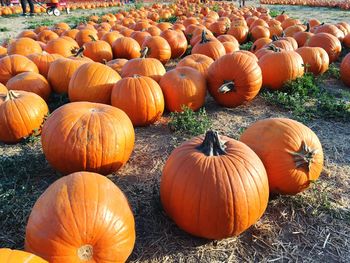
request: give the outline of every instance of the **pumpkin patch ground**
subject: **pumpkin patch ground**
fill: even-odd
[[[282,91],[272,91],[260,87],[266,76],[258,70],[253,73],[257,83],[254,87],[254,94],[242,95],[232,108],[223,107],[210,96],[207,83],[207,93],[204,104],[205,110],[192,111],[193,102],[186,102],[188,107],[181,114],[169,112],[169,100],[177,101],[170,91],[185,78],[202,79],[209,74],[224,92],[239,86],[238,80],[217,77],[218,72],[223,73],[215,66],[222,63],[221,67],[230,66],[224,59],[215,60],[201,55],[194,55],[188,48],[183,56],[188,56],[188,61],[179,62],[182,58],[173,58],[164,46],[166,57],[162,58],[155,50],[162,43],[155,38],[147,44],[154,52],[151,58],[137,58],[130,62],[120,61],[120,66],[115,62],[118,71],[127,62],[129,72],[117,72],[115,79],[129,77],[129,82],[141,77],[134,72],[142,63],[143,70],[155,80],[148,80],[154,89],[164,94],[165,109],[162,117],[147,116],[153,121],[143,120],[139,125],[134,118],[135,134],[134,148],[127,163],[113,174],[106,175],[124,194],[128,201],[134,217],[136,237],[134,248],[127,262],[294,262],[298,261],[317,262],[350,262],[350,90],[345,84],[350,75],[349,54],[340,71],[342,60],[350,50],[344,44],[338,59],[333,63],[325,65],[318,72],[328,69],[323,75],[315,77],[310,73],[304,73],[303,77],[284,84]],[[208,240],[193,236],[180,229],[166,213],[160,191],[163,169],[174,149],[182,156],[178,147],[198,134],[202,135],[210,128],[215,129],[221,137],[244,141],[244,133],[252,124],[267,118],[287,118],[296,120],[311,129],[313,134],[306,128],[301,133],[318,137],[323,155],[323,169],[317,181],[311,183],[308,189],[295,195],[270,194],[266,210],[258,221],[238,236],[219,240]],[[41,215],[38,207],[33,211],[34,204],[51,184],[63,177],[46,159],[40,136],[26,136],[18,144],[7,144],[0,142],[0,248],[9,248],[15,250],[24,250],[27,223],[31,212]],[[49,27],[62,21],[72,26],[77,25],[87,17],[96,20],[92,15],[101,16],[106,13],[116,14],[121,7],[108,8],[76,10],[69,15],[50,17],[42,15],[31,18],[9,17],[1,18],[2,26],[10,31],[0,33],[1,42],[10,37],[14,37],[25,30],[31,30],[44,25]],[[47,73],[52,92],[47,102],[51,115],[44,118],[66,118],[52,112],[69,101],[68,95],[60,94],[73,89],[66,80],[61,82],[53,69],[69,63],[72,71],[85,63],[82,69],[95,66],[91,61],[84,61],[78,56],[71,60],[59,57]],[[270,10],[270,15],[276,18],[284,10],[288,16],[298,19],[303,23],[306,18],[315,18],[322,22],[334,24],[343,21],[350,23],[349,11],[327,8],[266,5]],[[250,65],[249,70],[262,66],[249,51],[241,51],[240,55],[227,55],[245,60],[240,64]],[[267,56],[279,48],[292,45],[286,44],[288,36],[273,41],[277,46],[259,52],[259,56]],[[213,40],[215,35],[226,29],[220,21],[207,27],[215,34],[205,36],[216,45],[222,45]],[[117,96],[118,85],[101,94],[112,92],[112,105],[123,102],[128,93]],[[169,24],[164,21],[162,30],[170,43],[183,39],[168,32]],[[0,85],[0,94],[6,94],[6,82],[20,73],[15,70],[3,78],[4,85]],[[75,113],[74,104],[91,106],[90,102],[76,102],[65,107]],[[239,40],[241,49],[249,50],[252,43],[244,43],[246,36]],[[230,142],[238,153],[243,146],[241,142]],[[174,174],[174,162],[167,165],[167,174]],[[121,36],[116,35],[103,37],[112,43]],[[112,136],[98,129],[94,137]],[[50,152],[52,158],[58,158],[49,146],[46,142],[45,150]],[[200,98],[195,98],[199,108],[203,103],[203,91]],[[274,147],[282,150],[284,144],[275,140]],[[0,107],[7,103],[6,96],[0,96]],[[214,2],[210,4],[212,10],[218,11],[219,5]],[[102,70],[115,63],[101,63]],[[83,130],[89,134],[89,126],[81,123]],[[123,33],[131,38],[136,37],[125,29]],[[153,34],[159,28],[151,27],[147,32]],[[249,1],[249,5],[259,6],[258,1]],[[25,60],[34,67],[32,75],[38,74],[34,64]],[[203,89],[203,81],[198,85],[192,89]],[[7,117],[2,109],[0,121]],[[0,67],[7,69],[5,62],[0,61]],[[274,71],[273,65],[269,64],[266,70]],[[193,73],[187,66],[201,70]],[[153,63],[153,73],[146,67]],[[84,115],[96,116],[94,110]],[[276,167],[281,160],[277,158],[273,162]],[[141,33],[136,42],[143,42],[142,38]],[[129,109],[123,117],[129,114],[135,114]],[[138,23],[139,28],[145,27],[145,23]],[[263,46],[273,40],[265,39]],[[77,80],[77,88],[84,81]],[[300,149],[308,152],[308,145]],[[263,26],[263,21],[252,22]],[[44,138],[49,129],[44,127]],[[103,25],[109,32],[109,23]],[[67,34],[76,34],[73,28]],[[250,75],[242,71],[239,76]],[[195,31],[190,25],[186,30]],[[34,133],[41,134],[41,127]],[[101,105],[109,110],[112,106]],[[136,10],[143,7],[137,3]],[[190,18],[182,24],[191,23]],[[172,73],[179,75],[170,79]],[[45,103],[38,95],[34,97]],[[187,188],[187,197],[192,195]],[[201,41],[201,30],[197,41]],[[248,102],[241,103],[241,97]],[[263,164],[255,161],[257,167]],[[175,215],[181,219],[181,212]],[[142,127],[146,123],[153,123],[148,126]],[[13,28],[14,22],[20,26]],[[19,77],[11,81],[21,81]],[[88,95],[80,91],[78,95]],[[35,228],[31,234],[35,238]],[[74,46],[78,44],[65,41]],[[106,111],[104,118],[109,118]],[[216,211],[205,211],[209,214]],[[70,71],[69,78],[74,75]],[[55,121],[51,119],[47,125]]]

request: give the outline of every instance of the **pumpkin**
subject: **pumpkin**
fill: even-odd
[[[45,77],[46,79],[51,63],[54,61],[60,58],[62,58],[62,56],[58,54],[51,54],[44,52],[40,54],[32,54],[27,57],[34,62],[37,66],[39,70],[39,73]]]
[[[109,32],[103,35],[104,36],[100,39],[107,42],[111,47],[113,43],[113,42],[119,38],[123,37],[120,33],[116,31],[111,31],[113,32]]]
[[[256,40],[251,47],[250,51],[253,53],[257,52],[260,49],[271,43],[273,41],[269,38],[261,38],[257,40]]]
[[[160,192],[161,202],[166,213],[180,228],[193,235],[210,239],[220,239],[239,235],[257,221],[262,215],[266,209],[268,201],[269,192],[267,175],[263,164],[257,155],[245,144],[225,136],[219,136],[217,132],[208,131],[205,136],[196,137],[183,143],[172,152],[165,164],[161,177]]]
[[[305,71],[310,72],[311,72],[315,75],[319,75],[322,74],[328,70],[329,62],[329,58],[327,53],[323,48],[315,47],[302,47],[296,50],[296,51],[302,58],[304,62]]]
[[[21,91],[10,91],[5,94],[0,94],[0,141],[7,143],[16,143],[33,134],[35,135],[39,133],[42,124],[49,111],[46,103],[41,97],[31,92]]]
[[[8,81],[6,85],[9,91],[10,90],[21,90],[25,91],[32,92],[38,95],[46,101],[48,100],[51,93],[51,89],[49,84],[47,80],[41,75],[37,73],[33,72],[24,72],[15,76]]]
[[[82,29],[76,34],[75,39],[76,41],[80,47],[84,45],[86,43],[91,41],[91,38],[96,39],[97,41],[98,37],[96,31],[94,31],[90,29]]]
[[[168,110],[174,112],[181,112],[185,106],[193,110],[197,110],[203,106],[205,101],[206,91],[206,81],[204,77],[201,73],[194,69],[190,67],[179,67],[174,69],[167,72],[161,79],[159,83],[164,95],[165,101],[165,105]]]
[[[61,37],[60,38],[54,39],[48,42],[45,48],[45,51],[51,54],[58,54],[64,57],[69,57],[75,54],[76,50],[80,49],[79,48],[79,46],[75,43],[71,42],[65,38]]]
[[[245,43],[248,37],[248,28],[246,26],[238,25],[233,25],[235,26],[231,26],[229,30],[228,29],[227,34],[234,36],[240,44],[241,44]]]
[[[183,58],[183,59],[179,61],[176,67],[190,67],[195,69],[202,73],[205,78],[207,78],[208,73],[208,69],[209,67],[214,61],[213,59],[205,55],[199,54],[193,54]]]
[[[61,94],[62,93],[68,93],[68,89],[70,80],[75,71],[82,65],[86,63],[87,63],[87,61],[81,60],[75,60],[64,58],[62,58],[52,62],[48,74],[48,78],[47,78],[50,84],[52,89],[57,93]]]
[[[340,40],[341,41],[343,41],[344,37],[344,33],[338,28],[334,25],[326,24],[325,25],[321,25],[317,27],[316,28],[314,32],[315,34],[324,33],[328,33],[334,36]]]
[[[350,87],[350,53],[348,53],[343,59],[340,66],[340,71],[341,79],[346,86]]]
[[[170,45],[171,51],[171,58],[178,58],[180,57],[186,52],[188,44],[187,45],[187,40],[183,32],[169,29],[163,31],[160,36],[164,38],[168,43]]]
[[[119,74],[121,74],[122,68],[128,61],[127,59],[113,59],[115,60],[111,60],[106,63],[106,65],[110,67],[114,70]]]
[[[270,53],[265,55],[261,57],[258,63],[262,71],[263,79],[263,86],[267,87],[274,90],[282,89],[284,83],[290,80],[293,80],[299,77],[303,76],[304,72],[303,61],[302,57],[294,51],[283,51],[277,50],[276,52]]]
[[[84,47],[83,55],[93,60],[93,61],[102,63],[105,59],[107,61],[112,60],[113,57],[112,50],[111,46],[106,42],[102,40],[98,40],[92,39],[93,40],[84,44],[85,49]]]
[[[226,52],[225,48],[221,42],[215,39],[207,39],[205,30],[203,30],[202,33],[200,42],[197,43],[192,49],[191,54],[202,54],[212,58],[214,60],[215,60],[226,54]]]
[[[33,254],[24,251],[7,249],[8,248],[0,248],[0,262],[5,263],[48,263],[48,262],[37,256]]]
[[[129,36],[138,42],[141,47],[144,41],[147,37],[151,36],[151,34],[145,31],[135,31]]]
[[[33,40],[37,40],[37,34],[31,30],[23,30],[25,31],[21,31],[16,37],[17,38],[27,37],[33,39]]]
[[[0,83],[5,84],[6,84],[9,79],[18,74],[24,72],[32,72],[39,73],[38,69],[34,62],[33,62],[27,58],[21,55],[9,55],[11,56],[7,56],[0,59]]]
[[[76,36],[79,31],[78,29],[72,29],[65,31],[62,35],[62,36],[66,36],[71,38],[74,39],[75,39]]]
[[[149,77],[135,75],[131,77],[124,78],[116,83],[113,88],[111,98],[111,104],[116,107],[124,111],[130,118],[134,126],[145,126],[154,123],[162,116],[164,109],[164,99],[162,90],[156,81]]]
[[[0,84],[0,94],[6,94],[8,91],[6,87],[6,86],[1,83]]]
[[[54,32],[50,30],[45,30],[41,31],[37,36],[37,39],[35,39],[44,43],[48,43],[49,41],[54,39],[59,38],[59,35],[58,35]]]
[[[127,115],[121,110],[111,106],[98,103],[84,102],[72,102],[64,105],[53,112],[44,124],[42,131],[42,145],[45,156],[49,163],[58,171],[65,174],[78,171],[86,171],[97,172],[103,174],[108,174],[116,171],[126,163],[130,156],[134,145],[134,130],[131,122]]]
[[[350,48],[350,33],[348,33],[344,38],[343,43],[345,47]]]
[[[67,262],[125,262],[133,250],[135,239],[135,224],[134,217],[127,199],[121,190],[109,179],[99,174],[86,172],[77,172],[59,179],[49,186],[36,202],[30,214],[26,228],[25,246],[26,250],[37,254],[52,263]]]
[[[7,48],[6,48],[2,46],[0,46],[0,58],[7,56]]]
[[[261,38],[270,38],[270,32],[268,28],[269,27],[259,26],[255,26],[255,27],[251,29],[251,36],[254,41]]]
[[[298,47],[303,47],[306,43],[306,42],[315,34],[310,32],[310,25],[311,24],[307,23],[307,27],[305,31],[295,33],[293,36],[293,38],[297,41]]]
[[[342,49],[341,47],[341,43],[338,38],[330,34],[326,33],[318,33],[311,37],[308,41],[306,45],[306,46],[313,47],[320,47],[324,49],[327,53],[328,54],[330,63],[335,62],[338,58],[340,54]]]
[[[119,38],[112,43],[113,54],[114,58],[123,58],[128,59],[139,58],[141,54],[140,52],[141,48],[138,42],[132,38],[130,37],[121,37],[123,38]]]
[[[8,55],[11,55],[16,54],[26,56],[35,53],[40,53],[42,52],[42,48],[41,47],[36,41],[32,39],[27,37],[22,37],[24,38],[20,38],[13,41],[8,45],[7,50]]]
[[[111,93],[113,86],[116,82],[120,80],[120,75],[115,71],[109,67],[100,63],[86,63],[80,66],[73,74],[69,83],[68,93],[70,101],[86,101],[110,104]]]
[[[323,153],[322,146],[318,138],[314,132],[306,126],[296,121],[285,118],[271,118],[258,121],[249,126],[240,137],[240,141],[248,145],[261,159],[266,169],[269,181],[269,187],[271,192],[285,194],[296,194],[308,188],[311,182],[317,180],[322,170],[323,164]]]
[[[141,58],[132,59],[127,62],[122,68],[121,76],[124,78],[126,77],[130,77],[134,75],[138,75],[151,77],[153,79],[158,82],[159,82],[161,78],[166,72],[166,71],[162,63],[158,60],[154,58],[145,58],[145,54],[146,52],[145,51]]]
[[[209,92],[218,103],[226,107],[235,107],[251,100],[258,94],[262,84],[262,73],[255,59],[243,53],[233,53],[222,57],[210,65],[207,79]]]
[[[142,45],[142,49],[146,49],[147,51],[147,57],[151,58],[155,58],[159,60],[162,64],[166,64],[169,60],[171,57],[171,48],[169,44],[163,37],[159,36],[153,36],[145,39],[144,43]]]

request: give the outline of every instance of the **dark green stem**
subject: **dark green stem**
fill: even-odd
[[[204,139],[201,145],[195,148],[200,151],[207,156],[214,156],[225,155],[226,153],[225,149],[226,147],[219,137],[218,132],[211,130],[207,131]]]

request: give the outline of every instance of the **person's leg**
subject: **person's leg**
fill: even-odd
[[[34,14],[34,7],[33,0],[27,0],[29,4],[30,8],[30,13],[33,14]]]
[[[23,13],[24,14],[26,14],[26,0],[20,0],[21,5]]]

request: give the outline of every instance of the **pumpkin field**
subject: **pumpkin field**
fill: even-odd
[[[0,263],[139,262],[350,262],[350,14],[347,1],[247,1],[245,7],[239,8],[239,2],[219,1],[176,0],[178,1],[121,4],[117,2],[74,2],[72,13],[51,18],[41,6],[34,17],[18,17],[18,8],[2,7],[0,31]]]

